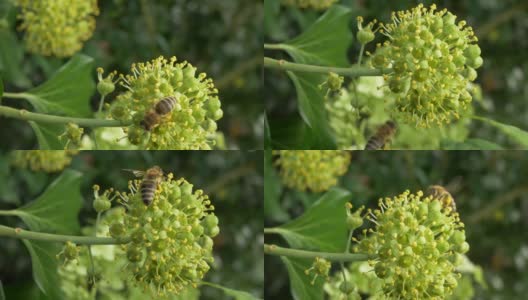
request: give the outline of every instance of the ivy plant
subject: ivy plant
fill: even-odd
[[[485,63],[485,53],[480,50],[478,38],[473,29],[464,18],[436,5],[410,7],[406,10],[393,12],[389,18],[367,22],[360,16],[353,20],[352,16],[359,13],[332,1],[290,1],[268,0],[266,6],[268,15],[265,25],[270,41],[264,44],[265,52],[264,62],[266,81],[272,83],[285,73],[296,93],[295,101],[298,114],[285,115],[268,111],[269,143],[276,149],[371,149],[372,141],[377,141],[375,149],[393,148],[402,149],[500,149],[506,146],[481,137],[471,137],[468,128],[474,122],[483,122],[494,127],[505,135],[516,148],[527,148],[528,132],[517,127],[475,114],[472,103],[481,99],[482,91],[476,82],[479,68]],[[300,27],[305,29],[297,36],[288,39],[275,24],[281,24],[281,14],[293,14],[297,20],[310,20],[313,10],[322,11],[317,19],[308,25],[300,23]],[[360,49],[357,59],[350,60],[349,48],[353,45]],[[383,126],[388,122],[395,124],[395,130],[389,130]],[[282,9],[280,4],[297,7]]]

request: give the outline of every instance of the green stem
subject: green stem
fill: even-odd
[[[329,261],[344,262],[362,261],[366,261],[372,258],[372,257],[366,254],[335,253],[325,252],[318,252],[287,248],[285,248],[274,245],[264,244],[264,253],[271,255],[283,256],[301,258],[305,258],[314,259],[317,257],[325,259]]]
[[[362,44],[359,55],[358,62],[357,64],[360,66],[361,66],[363,56],[365,45],[366,44]]]
[[[87,245],[89,256],[90,264],[91,272],[90,270],[91,276],[91,283],[94,288],[95,286],[95,270],[94,261],[91,249],[91,245]]]
[[[281,232],[280,228],[264,228],[264,233],[273,234],[280,234]]]
[[[16,216],[17,214],[12,210],[0,210],[0,216]]]
[[[288,45],[284,44],[264,44],[264,49],[273,50],[286,50],[288,49]]]
[[[26,93],[14,93],[4,92],[3,95],[4,98],[22,99],[27,99],[33,97],[33,95]]]
[[[98,113],[101,113],[103,107],[105,96],[106,95],[102,95],[100,99],[98,110]]]
[[[14,228],[0,225],[0,236],[10,237],[20,239],[37,240],[51,242],[57,242],[64,243],[68,241],[72,242],[79,245],[108,245],[125,244],[131,241],[129,238],[123,239],[121,242],[113,238],[102,237],[80,236],[63,235],[29,231],[19,228]]]
[[[61,124],[74,123],[82,127],[123,127],[131,125],[131,122],[123,122],[115,120],[107,120],[87,118],[82,118],[68,117],[52,115],[30,112],[26,110],[22,110],[16,109],[9,107],[4,106],[0,106],[0,116],[4,116],[28,121],[34,121],[38,123]]]
[[[351,77],[351,78],[363,76],[380,76],[392,72],[392,69],[374,69],[366,67],[362,67],[357,65],[352,66],[348,68],[343,68],[311,65],[294,63],[283,60],[278,60],[266,57],[264,59],[264,66],[270,68],[283,70],[288,71],[300,72],[315,73],[322,73],[327,74],[331,72],[341,75]]]

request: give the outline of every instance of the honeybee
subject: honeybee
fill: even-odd
[[[144,117],[140,124],[146,131],[150,131],[161,122],[162,117],[168,114],[173,110],[177,103],[176,97],[172,96],[167,97],[163,98],[156,103],[153,108],[152,108],[146,112]]]
[[[158,166],[154,166],[144,171],[125,169],[125,170],[133,173],[137,177],[143,177],[141,182],[140,187],[141,198],[144,204],[148,206],[152,203],[154,196],[156,190],[159,184],[162,180],[164,174],[162,169]]]
[[[445,207],[451,207],[452,211],[456,211],[456,204],[454,199],[450,193],[443,187],[439,185],[433,185],[428,187],[427,192],[427,196],[431,196],[435,199],[440,201],[444,206]]]
[[[379,127],[375,135],[371,136],[365,147],[365,150],[375,150],[384,149],[386,144],[389,142],[394,135],[396,131],[396,124],[392,121],[388,120],[386,123]]]

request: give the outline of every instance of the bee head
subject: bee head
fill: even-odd
[[[163,176],[163,171],[160,167],[156,165],[151,168],[147,170],[147,175],[152,176]]]

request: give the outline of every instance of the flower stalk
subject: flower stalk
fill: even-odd
[[[364,76],[381,76],[392,72],[392,69],[388,68],[382,69],[375,69],[367,67],[362,67],[357,65],[347,68],[343,68],[302,64],[294,63],[283,60],[278,60],[266,57],[264,59],[264,66],[268,68],[284,70],[285,71],[303,72],[310,73],[318,73],[327,74],[331,72],[352,78]]]
[[[329,261],[343,262],[366,261],[373,258],[366,254],[357,253],[353,254],[345,253],[341,253],[321,252],[301,250],[297,249],[285,248],[274,245],[264,244],[264,253],[271,255],[291,257],[300,258],[306,258],[310,259],[321,258],[325,259]]]
[[[80,245],[108,245],[125,244],[130,242],[130,238],[124,238],[119,240],[119,241],[113,238],[101,237],[80,236],[64,235],[46,233],[30,231],[19,228],[14,228],[2,225],[0,225],[0,236],[15,238],[20,239],[35,240],[51,242],[57,242],[64,243],[68,241]]]
[[[21,109],[17,109],[9,107],[4,106],[0,106],[0,116],[4,116],[28,121],[34,121],[38,123],[57,124],[64,124],[73,123],[78,125],[81,127],[124,127],[128,126],[132,124],[132,122],[126,122],[115,120],[107,120],[88,118],[80,118],[60,116],[44,114],[40,113],[36,113]]]

